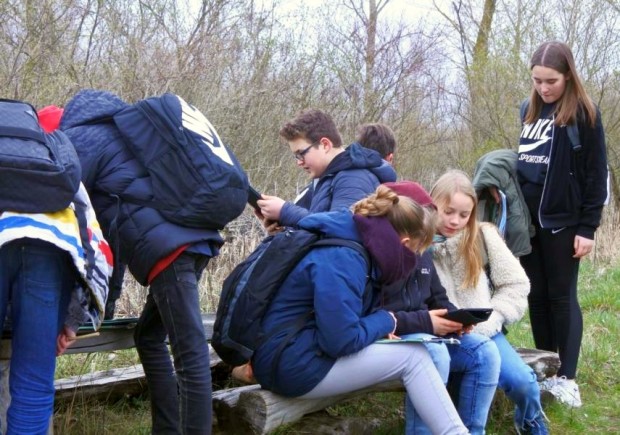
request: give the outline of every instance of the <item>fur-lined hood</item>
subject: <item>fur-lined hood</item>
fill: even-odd
[[[530,288],[529,280],[519,261],[508,248],[494,225],[487,223],[481,223],[480,228],[486,249],[494,291],[492,296],[485,271],[481,269],[478,284],[475,288],[460,288],[465,276],[465,264],[458,251],[462,233],[434,246],[433,261],[442,284],[446,289],[450,302],[460,308],[477,308],[492,307],[494,311],[488,321],[479,324],[474,328],[474,332],[491,337],[500,331],[503,325],[514,323],[522,318],[528,305],[527,298]]]

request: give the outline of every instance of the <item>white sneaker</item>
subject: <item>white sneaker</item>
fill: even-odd
[[[559,379],[555,376],[548,378],[539,383],[539,387],[542,393],[543,392],[551,392],[552,388],[557,384],[558,380]]]
[[[552,386],[549,391],[556,397],[558,401],[571,407],[577,408],[582,406],[582,402],[580,396],[579,388],[575,381],[567,379],[564,375],[555,381],[555,385]]]

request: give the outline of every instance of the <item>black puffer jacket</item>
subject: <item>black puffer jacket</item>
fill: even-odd
[[[115,95],[104,91],[84,90],[74,96],[65,107],[60,127],[69,137],[75,146],[82,166],[82,179],[90,196],[98,218],[104,232],[122,263],[127,264],[134,277],[143,285],[147,284],[148,274],[157,262],[182,246],[199,242],[210,242],[215,255],[223,241],[217,231],[184,227],[169,222],[155,209],[124,201],[122,196],[126,193],[139,198],[152,198],[151,185],[148,173],[124,144],[119,132],[112,122],[91,122],[110,117],[128,105]]]

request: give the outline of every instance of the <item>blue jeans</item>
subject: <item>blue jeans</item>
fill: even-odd
[[[524,421],[532,422],[541,415],[542,409],[540,398],[540,391],[536,376],[532,368],[527,365],[508,341],[503,333],[501,332],[492,337],[499,351],[501,358],[501,366],[499,380],[499,386],[511,400],[515,403],[516,407],[514,420],[516,425],[520,428],[524,426]]]
[[[0,317],[4,323],[9,303],[12,334],[12,350],[9,380],[11,401],[7,414],[7,434],[47,434],[53,410],[54,396],[54,375],[56,359],[56,345],[57,337],[62,328],[70,296],[76,281],[75,268],[69,254],[49,243],[38,240],[24,238],[9,243],[0,248]]]
[[[433,343],[425,344],[445,384],[450,378],[450,386],[455,387],[456,393],[453,397],[458,412],[464,424],[472,434],[484,434],[489,410],[498,384],[498,379],[500,372],[500,356],[496,345],[488,338],[481,335],[472,333],[463,335],[460,339],[461,345],[449,345]],[[430,430],[421,420],[410,401],[406,399],[406,434],[431,434]],[[427,334],[411,334],[415,336],[422,336],[433,337]]]
[[[144,369],[150,393],[152,421],[152,434],[210,434],[212,422],[212,392],[208,345],[202,322],[198,291],[198,282],[202,273],[210,258],[200,254],[184,252],[152,281],[146,303],[137,325],[134,338],[140,359]],[[174,362],[173,368],[165,338],[168,337]]]

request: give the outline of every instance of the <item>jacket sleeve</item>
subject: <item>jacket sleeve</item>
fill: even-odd
[[[431,275],[431,285],[430,294],[429,298],[425,301],[427,306],[431,309],[440,309],[445,308],[451,311],[458,308],[449,301],[445,287],[442,285],[434,265],[433,264]]]
[[[422,333],[433,334],[433,328],[429,312],[426,310],[420,310],[416,311],[399,311],[394,313],[397,321],[396,335],[403,335],[417,333]]]
[[[288,201],[286,201],[281,209],[279,222],[281,226],[296,227],[299,221],[305,217],[310,214],[309,210],[305,208]]]
[[[585,183],[582,187],[582,203],[577,235],[590,239],[594,239],[594,234],[600,223],[603,207],[608,195],[608,171],[606,151],[605,136],[600,113],[597,107],[597,117],[594,129],[588,125],[579,124],[583,145],[584,171]]]
[[[389,295],[383,295],[389,299],[389,303],[385,303],[385,309],[393,311],[397,319],[397,324],[396,335],[402,335],[416,333],[424,333],[433,334],[434,332],[429,310],[446,308],[452,310],[457,309],[448,299],[445,289],[440,281],[431,259],[422,267],[428,267],[430,270],[430,279],[426,280],[418,279],[416,284],[416,280],[411,276],[401,284],[407,287],[400,286],[400,290],[389,289]],[[386,287],[381,291],[386,293]],[[407,303],[403,298],[408,299]],[[428,289],[423,287],[428,285]]]
[[[395,313],[398,322],[397,327],[396,334],[401,335],[415,333],[422,333],[434,334],[433,326],[429,312],[430,309],[440,309],[445,308],[449,310],[456,310],[456,308],[448,299],[445,289],[441,283],[434,266],[431,267],[430,296],[424,301],[429,310],[425,309],[407,312],[402,311]]]
[[[530,284],[527,276],[519,261],[511,252],[493,225],[487,224],[482,224],[481,229],[487,251],[490,267],[490,274],[494,290],[491,300],[493,311],[488,321],[477,324],[473,331],[490,337],[501,331],[503,325],[514,323],[522,318],[528,305],[527,296],[530,290]],[[480,278],[486,281],[486,275],[483,271]]]
[[[313,256],[315,260],[311,273],[314,290],[314,308],[317,330],[318,345],[330,357],[337,358],[357,352],[390,333],[394,328],[394,321],[387,311],[379,310],[367,315],[363,311],[363,296],[366,286],[367,265],[361,254],[346,247],[327,247],[313,250],[306,258]]]

